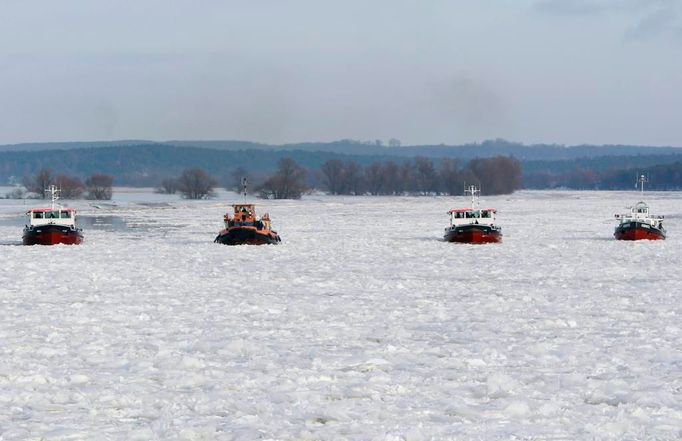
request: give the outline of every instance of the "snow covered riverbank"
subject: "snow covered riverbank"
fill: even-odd
[[[269,212],[284,242],[279,246],[229,247],[212,244],[228,204],[239,200],[235,194],[211,201],[192,202],[150,194],[123,193],[111,204],[75,203],[86,223],[82,246],[20,247],[24,201],[0,200],[0,422],[0,439],[407,439],[674,439],[682,437],[682,310],[679,293],[682,289],[682,198],[679,193],[647,193],[652,213],[666,215],[667,241],[625,243],[613,240],[614,215],[639,198],[636,192],[523,192],[508,196],[484,197],[482,204],[498,208],[504,236],[502,244],[477,246],[442,243],[447,209],[467,204],[466,198],[307,197],[301,201],[257,201],[259,213]]]

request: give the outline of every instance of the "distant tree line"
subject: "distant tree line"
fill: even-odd
[[[299,199],[308,188],[305,182],[306,170],[290,158],[283,158],[279,161],[277,170],[262,182],[252,188],[261,198],[284,199]],[[183,198],[196,200],[209,198],[215,196],[215,188],[218,184],[218,179],[212,176],[202,169],[197,167],[193,167],[184,170],[180,176],[172,178],[163,178],[156,190],[158,193],[171,194],[179,192]],[[241,179],[250,176],[242,167],[233,171],[231,179],[225,188],[241,193]]]
[[[20,182],[22,176],[34,174],[42,168],[50,168],[72,176],[84,177],[96,173],[102,173],[114,176],[117,184],[136,187],[157,187],[161,180],[170,176],[177,177],[188,167],[198,167],[213,176],[221,178],[227,177],[236,169],[240,167],[249,171],[260,181],[273,172],[278,166],[279,161],[287,156],[308,170],[318,169],[327,159],[338,158],[353,159],[364,165],[368,164],[375,160],[385,160],[393,157],[362,155],[345,155],[341,153],[330,152],[280,150],[220,150],[209,148],[184,147],[169,145],[144,144],[113,147],[81,148],[68,150],[24,151],[0,151],[0,183],[9,184]],[[402,161],[401,157],[395,157],[396,161]],[[228,183],[220,181],[221,186]]]
[[[47,190],[49,186],[54,185],[60,189],[60,197],[63,199],[79,199],[83,197],[96,200],[108,200],[112,198],[113,176],[100,173],[96,173],[88,177],[83,181],[77,177],[64,174],[54,174],[51,169],[43,168],[33,175],[27,175],[22,178],[21,182],[26,191],[19,188],[9,193],[6,197],[17,198],[23,198],[27,196],[26,193],[33,194],[36,198],[45,199],[49,196]]]
[[[333,159],[327,161],[317,170],[308,171],[291,158],[283,158],[278,162],[276,171],[259,182],[252,182],[252,190],[262,198],[275,199],[298,199],[305,193],[314,189],[324,190],[335,195],[461,195],[466,184],[480,185],[484,194],[510,194],[521,186],[521,169],[518,161],[510,157],[500,156],[492,158],[475,159],[463,166],[455,159],[446,158],[434,163],[430,158],[420,157],[399,164],[393,161],[373,163],[364,167],[356,162]],[[201,199],[211,197],[219,180],[198,167],[184,170],[180,177],[163,179],[157,188],[157,192],[169,194],[179,192],[187,199]],[[245,169],[239,168],[232,173],[225,188],[240,192],[241,178],[251,176]]]
[[[251,175],[250,183],[261,185],[270,177],[284,158],[290,158],[306,170],[304,182],[308,188],[327,189],[320,171],[325,163],[331,160],[354,164],[346,171],[348,177],[360,173],[362,179],[354,182],[353,189],[340,190],[340,194],[370,193],[389,194],[409,193],[417,194],[428,183],[429,167],[422,163],[421,183],[393,184],[381,178],[417,162],[416,157],[429,159],[440,176],[445,159],[456,158],[458,171],[467,170],[473,158],[489,158],[495,155],[512,155],[521,161],[524,188],[631,188],[629,176],[619,180],[619,171],[641,170],[658,165],[669,165],[682,160],[682,148],[650,148],[631,146],[581,146],[569,147],[558,145],[530,146],[498,140],[462,146],[410,146],[394,147],[350,140],[329,143],[305,143],[274,146],[241,142],[180,142],[176,145],[149,143],[112,145],[108,143],[77,143],[37,144],[32,151],[0,151],[0,184],[20,184],[24,175],[34,176],[40,169],[51,168],[66,176],[84,178],[99,173],[112,176],[118,185],[139,186],[159,186],[163,179],[180,176],[187,167],[197,167],[218,178],[220,186],[233,187],[239,179],[231,175]],[[672,175],[661,169],[662,176],[652,178],[651,183],[666,188],[680,188]],[[444,192],[445,183],[451,179],[440,179],[438,192]],[[482,182],[483,191],[487,191],[488,184]]]
[[[376,162],[364,167],[353,161],[330,160],[324,163],[318,172],[324,188],[331,194],[361,195],[365,194],[378,195],[457,195],[462,194],[465,184],[475,184],[481,187],[484,194],[509,194],[521,187],[521,167],[519,161],[511,157],[502,156],[474,159],[463,165],[457,159],[443,158],[435,163],[430,158],[418,156],[411,160],[405,161],[399,164],[393,161]]]
[[[648,176],[648,181],[646,188],[653,190],[682,190],[682,160],[667,164],[661,164],[645,167],[634,167],[623,169],[603,169],[584,167],[576,167],[572,170],[559,173],[553,173],[546,171],[533,173],[524,177],[524,187],[531,189],[545,189],[562,188],[584,190],[617,190],[634,188],[639,175],[644,174]]]
[[[38,152],[37,158],[44,158],[46,150],[58,153],[49,159],[52,167],[67,171],[71,168],[81,169],[85,166],[73,162],[89,163],[99,171],[109,173],[100,166],[109,159],[116,161],[120,158],[133,156],[138,159],[137,163],[151,157],[162,164],[180,164],[179,159],[186,156],[186,149],[194,149],[194,160],[217,151],[230,151],[238,154],[229,156],[233,161],[253,170],[259,165],[246,160],[256,158],[261,162],[269,162],[268,158],[257,157],[253,151],[266,152],[275,157],[269,165],[274,165],[281,157],[289,156],[305,167],[313,167],[312,161],[321,163],[317,154],[324,153],[329,158],[330,154],[349,156],[388,156],[410,158],[421,156],[436,158],[456,157],[468,160],[478,157],[492,157],[498,155],[514,156],[524,161],[531,160],[558,161],[602,157],[614,158],[619,157],[682,154],[681,147],[663,147],[628,145],[591,145],[535,144],[529,145],[498,138],[480,142],[456,145],[405,145],[396,138],[386,140],[370,139],[345,139],[329,142],[308,142],[284,144],[265,144],[246,141],[223,140],[203,141],[198,140],[165,142],[141,141],[119,141],[24,143],[13,145],[0,145],[0,164],[5,159],[18,158],[12,155],[2,157],[4,152],[25,153]],[[77,155],[70,155],[69,151],[77,151]],[[97,155],[99,162],[91,162]],[[164,152],[163,157],[158,157],[158,152]],[[195,161],[196,166],[206,167]],[[304,152],[313,155],[299,155]],[[94,154],[93,150],[102,150]],[[56,165],[55,160],[63,164]]]

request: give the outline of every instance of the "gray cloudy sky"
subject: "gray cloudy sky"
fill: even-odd
[[[267,142],[328,141],[344,138],[365,139],[399,138],[405,143],[460,143],[500,137],[528,143],[620,143],[682,146],[682,0],[345,0],[179,1],[159,0],[0,0],[0,144],[17,142],[126,139],[240,139]]]

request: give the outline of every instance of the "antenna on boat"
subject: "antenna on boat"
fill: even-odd
[[[244,198],[244,202],[246,202],[247,190],[247,179],[246,177],[242,177],[241,181],[243,198]]]
[[[60,190],[57,186],[53,185],[51,185],[44,191],[48,192],[51,196],[51,209],[54,210],[55,208],[55,202],[61,197],[59,196]]]
[[[638,178],[638,183],[640,186],[642,196],[644,193],[644,185],[647,181],[648,183],[648,177],[643,174],[640,174]]]
[[[471,185],[465,188],[465,194],[470,194],[471,198],[471,206],[474,211],[477,207],[478,195],[480,191],[475,185]]]

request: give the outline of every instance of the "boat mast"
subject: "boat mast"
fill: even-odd
[[[471,196],[471,206],[472,210],[476,210],[478,205],[478,195],[480,191],[475,185],[471,185],[465,189],[465,194],[470,194]]]
[[[58,187],[54,185],[50,185],[45,191],[51,194],[51,210],[55,210],[55,202],[59,199],[59,195],[60,191]]]
[[[242,177],[241,182],[242,187],[242,191],[244,203],[246,203],[247,189],[247,179],[246,177]]]
[[[643,174],[639,176],[639,180],[638,180],[641,187],[641,193],[643,197],[644,191],[644,183],[647,182],[647,179],[645,175]]]

